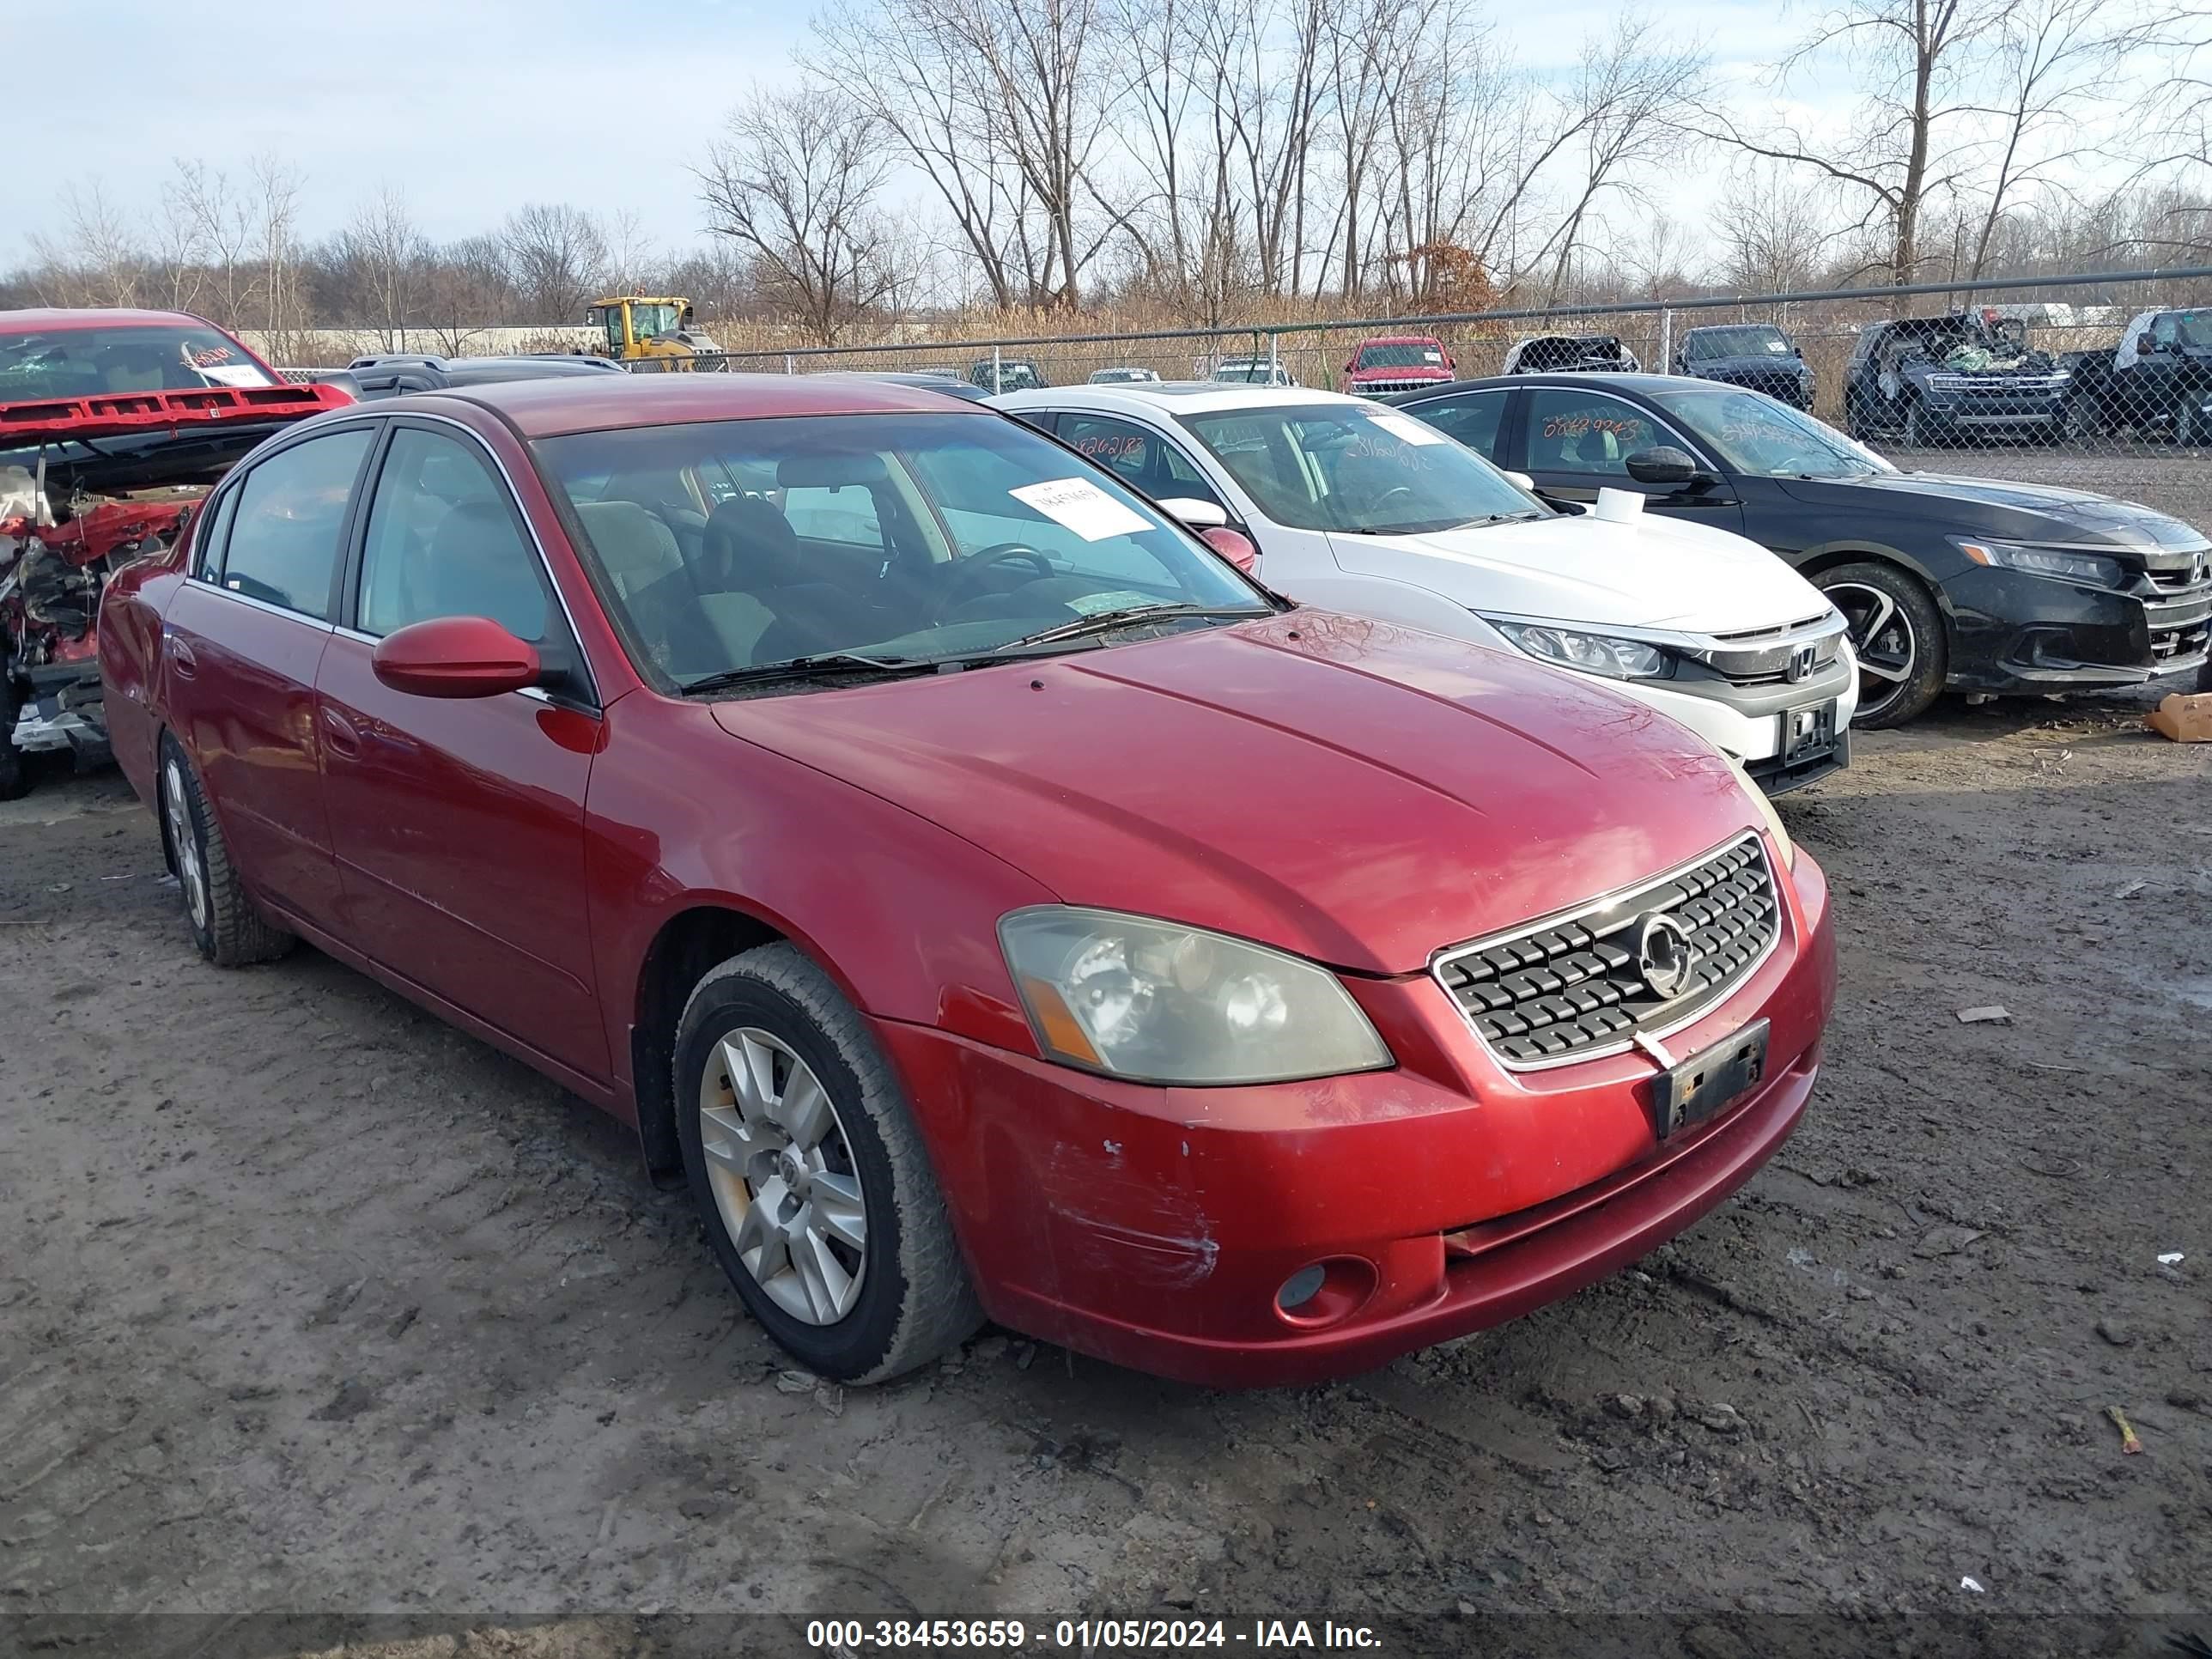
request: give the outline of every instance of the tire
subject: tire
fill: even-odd
[[[1864,442],[1874,434],[1862,402],[1855,396],[1846,394],[1844,408],[1844,428],[1847,435],[1856,441]]]
[[[2192,447],[2204,441],[2203,418],[2197,405],[2197,399],[2194,396],[2183,398],[2176,407],[2173,421],[2173,439],[2178,447]]]
[[[2209,660],[2199,668],[2194,690],[2198,694],[2212,694],[2212,660]]]
[[[2092,396],[2084,395],[2067,400],[2063,411],[2060,432],[2064,440],[2078,447],[2087,447],[2106,435],[2104,426]]]
[[[30,769],[13,738],[18,714],[18,702],[12,685],[0,677],[0,802],[21,798],[30,791],[33,782]]]
[[[161,744],[156,798],[164,843],[185,897],[187,924],[200,954],[218,966],[230,968],[274,960],[289,953],[298,942],[295,935],[269,921],[245,890],[196,769],[173,736],[165,734]]]
[[[857,1384],[886,1381],[945,1354],[983,1322],[927,1151],[900,1085],[862,1018],[824,970],[791,945],[775,943],[730,957],[700,981],[679,1019],[675,1051],[676,1112],[687,1178],[713,1250],[753,1317],[801,1364],[818,1375]],[[818,1105],[794,1105],[797,1096],[813,1102],[801,1070],[820,1088]]]
[[[1881,729],[1903,724],[1923,714],[1944,690],[1948,647],[1942,616],[1928,589],[1911,574],[1887,563],[1858,562],[1820,571],[1813,580],[1846,617],[1852,646],[1860,660],[1861,702],[1852,724],[1863,729]]]
[[[1901,433],[1902,446],[1908,449],[1919,449],[1927,447],[1929,441],[1923,407],[1917,398],[1909,398],[1905,403]]]

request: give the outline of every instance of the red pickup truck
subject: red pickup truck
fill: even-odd
[[[1360,343],[1345,365],[1338,390],[1354,395],[1378,396],[1389,392],[1411,391],[1451,381],[1455,372],[1453,360],[1440,341],[1430,336],[1401,335],[1372,337]]]
[[[32,781],[22,758],[28,751],[69,749],[95,757],[107,746],[94,629],[108,574],[135,557],[173,544],[197,503],[232,465],[278,427],[353,401],[338,386],[290,384],[234,337],[196,316],[155,311],[28,309],[0,312],[0,799],[24,793]]]

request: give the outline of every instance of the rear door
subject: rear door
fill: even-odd
[[[373,423],[361,422],[285,444],[226,483],[190,574],[163,617],[161,699],[170,725],[196,763],[240,872],[252,890],[302,919],[328,928],[337,919],[338,888],[325,810],[314,704],[316,676],[331,636],[342,545],[375,431]]]
[[[1701,465],[1717,472],[1712,458],[1654,411],[1596,386],[1537,386],[1529,388],[1518,440],[1520,460],[1504,465],[1528,472],[1544,497],[1558,503],[1593,503],[1602,487],[1643,494],[1649,509],[1733,532],[1743,529],[1741,503],[1734,488],[1724,482],[1702,489],[1640,483],[1628,475],[1626,459],[1639,451],[1662,447],[1681,449]]]
[[[332,838],[349,939],[380,963],[558,1063],[598,1082],[608,1077],[608,1054],[595,994],[584,884],[583,811],[592,761],[602,727],[575,641],[533,537],[497,464],[474,435],[457,425],[410,419],[394,425],[362,514],[347,608],[321,661],[315,722],[324,753]],[[470,699],[432,699],[396,691],[375,678],[371,657],[379,639],[410,623],[451,615],[487,616],[537,645],[544,661],[569,669],[558,688]]]

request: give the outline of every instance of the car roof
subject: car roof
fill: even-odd
[[[1275,406],[1307,406],[1327,403],[1373,407],[1371,400],[1318,389],[1206,381],[1113,383],[1013,392],[988,400],[993,406],[1011,411],[1060,407],[1072,399],[1084,399],[1102,409],[1121,408],[1131,414],[1168,408],[1188,413]]]
[[[1479,389],[1555,386],[1573,389],[1595,384],[1650,395],[1697,377],[1626,372],[1551,370],[1456,380],[1402,393],[1390,394],[1387,400],[1394,404],[1410,404],[1457,392]]]
[[[867,413],[962,413],[967,406],[937,392],[857,377],[696,372],[653,374],[581,374],[509,380],[416,394],[380,405],[391,413],[461,402],[495,413],[526,440],[581,432],[741,419]]]
[[[213,328],[216,325],[198,316],[180,312],[130,308],[84,308],[34,307],[0,311],[0,332],[38,331],[52,331],[124,326],[173,326]]]
[[[1362,346],[1377,344],[1407,343],[1431,344],[1440,343],[1437,337],[1431,335],[1400,333],[1368,336],[1358,343]]]
[[[984,395],[982,389],[953,372],[939,373],[923,371],[882,371],[845,369],[809,371],[811,375],[824,378],[840,378],[875,381],[923,388],[966,401],[980,401]]]

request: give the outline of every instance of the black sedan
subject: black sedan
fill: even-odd
[[[1846,617],[1862,670],[1861,726],[1895,726],[1920,714],[1942,692],[2038,693],[2130,684],[2204,668],[2212,639],[2212,544],[2198,529],[2144,507],[2082,491],[1931,473],[1905,473],[1820,421],[1759,392],[1680,376],[1573,374],[1472,380],[1386,398],[1505,468],[1530,476],[1539,494],[1555,503],[1591,502],[1601,486],[1642,492],[1650,509],[1743,534],[1785,558],[1826,592]]]

